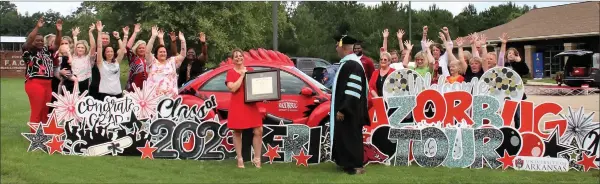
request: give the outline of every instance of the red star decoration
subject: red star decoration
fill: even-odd
[[[277,145],[274,147],[272,147],[269,143],[268,145],[268,150],[263,156],[265,157],[269,157],[269,163],[272,164],[274,158],[281,158],[278,152],[279,150],[279,145]]]
[[[586,173],[589,169],[594,168],[598,168],[594,161],[594,156],[590,156],[588,157],[587,153],[584,152],[582,156],[582,160],[580,160],[576,163],[583,166],[584,168],[584,170]]]
[[[51,155],[55,152],[58,152],[62,154],[62,150],[61,148],[64,142],[65,141],[59,141],[58,136],[54,136],[52,140],[46,144],[50,149],[48,153]]]
[[[293,158],[296,159],[296,163],[297,167],[299,165],[304,165],[306,167],[308,166],[307,162],[310,157],[311,159],[312,155],[305,155],[304,150],[305,149],[301,149],[301,151],[299,155],[293,155]]]
[[[503,170],[506,170],[510,165],[510,167],[514,167],[514,165],[513,160],[517,157],[515,156],[510,156],[509,153],[508,154],[506,150],[504,150],[504,156],[500,158],[497,158],[497,160],[503,163]]]
[[[64,133],[64,128],[60,127],[57,126],[56,119],[54,111],[53,110],[48,120],[49,121],[44,124],[42,122],[43,126],[43,129],[45,134],[60,135]],[[28,125],[32,128],[34,129],[37,128],[40,123],[33,122],[29,122]]]
[[[146,141],[145,147],[137,147],[138,150],[142,153],[141,158],[143,159],[145,158],[154,159],[152,153],[158,148],[154,147],[150,147],[150,145],[149,141]]]

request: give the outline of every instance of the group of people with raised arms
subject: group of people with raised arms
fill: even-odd
[[[51,111],[46,104],[53,101],[52,92],[60,94],[77,89],[80,94],[88,90],[88,95],[98,100],[103,100],[107,97],[122,98],[123,94],[120,78],[121,72],[120,63],[126,56],[129,66],[129,71],[127,83],[125,89],[130,92],[138,88],[150,87],[154,90],[156,95],[174,97],[178,96],[178,88],[193,79],[205,72],[205,64],[208,58],[207,54],[206,35],[202,32],[198,33],[201,47],[201,55],[197,56],[193,48],[187,48],[185,37],[181,31],[177,35],[173,32],[169,33],[172,56],[168,56],[164,40],[165,32],[156,26],[151,27],[151,36],[148,42],[135,39],[141,31],[141,25],[135,23],[133,33],[129,38],[129,26],[122,28],[123,38],[118,31],[112,32],[112,36],[117,40],[118,47],[113,47],[110,43],[110,36],[108,32],[104,32],[104,26],[100,20],[89,25],[89,44],[84,40],[76,40],[81,28],[76,27],[71,30],[72,37],[62,36],[62,20],[58,20],[56,24],[56,35],[52,34],[43,37],[37,32],[44,24],[44,20],[41,16],[23,47],[23,59],[27,66],[25,78],[25,90],[29,98],[31,111],[29,122],[35,123],[46,122]],[[260,112],[256,103],[244,103],[244,89],[243,85],[245,72],[253,70],[244,66],[243,50],[234,49],[232,55],[234,68],[228,71],[225,84],[232,92],[232,97],[231,114],[244,114],[244,116],[230,116],[228,126],[234,133],[234,144],[237,154],[239,168],[245,168],[241,154],[241,132],[245,129],[253,129],[254,136],[253,141],[255,157],[251,162],[260,169],[260,164],[262,137],[262,117],[264,113]],[[177,39],[179,39],[181,49],[177,51]],[[154,48],[157,37],[159,44]],[[93,39],[95,32],[97,40]]]
[[[116,31],[112,32],[112,37],[117,40],[117,48],[110,44],[110,34],[104,31],[104,26],[100,20],[91,24],[88,31],[89,42],[77,39],[81,29],[77,26],[71,30],[73,38],[62,35],[62,20],[56,22],[56,35],[51,34],[44,37],[37,32],[45,23],[41,17],[29,35],[23,49],[23,59],[27,66],[25,78],[25,90],[29,98],[31,109],[29,123],[47,122],[49,110],[46,104],[52,101],[52,92],[61,93],[78,89],[80,93],[86,92],[97,100],[102,100],[106,97],[123,97],[120,78],[120,62],[126,57],[129,67],[129,72],[125,90],[133,91],[137,88],[151,87],[155,90],[155,94],[172,97],[177,96],[178,87],[204,72],[204,64],[207,60],[206,38],[204,33],[199,33],[199,40],[201,44],[201,55],[197,56],[195,50],[186,46],[186,39],[181,31],[177,35],[173,32],[169,33],[171,56],[167,53],[164,40],[165,32],[156,26],[151,27],[151,36],[148,42],[135,39],[141,31],[141,24],[134,24],[133,34],[129,37],[129,26],[122,27],[122,35]],[[486,36],[476,33],[455,40],[458,47],[458,59],[452,52],[454,45],[447,28],[443,28],[439,34],[442,44],[438,44],[426,39],[428,29],[425,25],[421,42],[423,50],[414,55],[414,65],[410,65],[412,46],[410,41],[402,41],[403,29],[397,33],[400,45],[400,52],[394,50],[387,52],[387,38],[389,34],[387,29],[383,32],[384,42],[380,55],[380,69],[372,69],[372,60],[363,54],[359,41],[347,36],[335,37],[339,44],[336,50],[345,64],[342,73],[347,74],[344,83],[327,81],[333,86],[338,85],[339,90],[346,85],[359,89],[370,89],[363,94],[349,89],[343,92],[362,101],[366,96],[375,97],[382,96],[383,82],[388,75],[397,69],[410,68],[423,76],[429,72],[435,80],[440,75],[445,76],[449,83],[468,81],[475,77],[480,77],[487,70],[495,66],[511,66],[521,75],[529,71],[515,48],[509,48],[507,56],[508,62],[504,62],[506,47],[508,37],[505,33],[500,39],[502,43],[500,54],[486,51]],[[245,73],[253,69],[244,66],[243,50],[235,49],[231,55],[234,67],[227,73],[225,84],[232,93],[229,114],[244,114],[244,116],[229,116],[228,128],[234,131],[233,141],[236,151],[238,168],[245,168],[241,153],[241,134],[243,129],[253,129],[253,143],[254,157],[251,162],[260,169],[261,165],[262,137],[262,119],[264,114],[255,103],[243,103]],[[331,118],[335,121],[344,121],[357,109],[348,109],[344,107]],[[344,169],[351,173],[363,172],[357,162],[353,166]],[[462,50],[465,44],[471,44],[474,53]],[[336,71],[333,75],[329,74],[326,78],[337,81],[337,76],[340,72]],[[341,100],[339,96],[337,104],[348,104],[345,100]],[[179,53],[177,47],[177,38],[180,43]],[[157,37],[159,44],[154,48]],[[364,107],[359,114],[368,115],[362,112]]]
[[[122,39],[120,32],[112,31],[112,37],[117,40],[117,47],[110,44],[111,36],[109,32],[104,32],[104,26],[100,20],[91,24],[88,31],[89,41],[76,39],[80,33],[80,28],[76,27],[71,30],[72,37],[63,36],[62,20],[56,21],[56,34],[41,35],[38,31],[44,24],[44,19],[40,16],[34,28],[29,34],[25,43],[22,48],[22,57],[27,66],[25,77],[25,89],[30,101],[31,112],[29,121],[35,123],[46,122],[51,111],[46,104],[54,101],[52,93],[63,94],[78,89],[79,95],[88,90],[87,94],[98,100],[104,100],[106,96],[118,98],[124,96],[120,78],[121,74],[120,62],[126,57],[129,64],[129,73],[125,89],[131,92],[135,90],[134,86],[140,89],[144,88],[144,82],[155,90],[156,95],[176,96],[178,92],[178,87],[193,79],[205,71],[204,67],[207,57],[204,33],[200,33],[200,42],[203,47],[201,56],[197,56],[194,49],[187,49],[184,34],[180,32],[177,37],[174,32],[170,32],[172,56],[168,57],[163,38],[166,33],[154,25],[151,29],[151,37],[147,43],[141,39],[136,41],[136,37],[141,31],[141,24],[135,24],[132,36],[128,38],[130,29],[126,26],[122,28]],[[153,47],[157,37],[159,41],[159,45],[153,53]],[[179,38],[181,50],[177,52],[177,38]],[[179,70],[183,62],[185,66],[183,70]]]

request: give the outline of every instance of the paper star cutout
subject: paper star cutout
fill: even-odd
[[[62,154],[62,146],[64,142],[65,141],[59,141],[58,136],[54,136],[52,139],[52,141],[47,143],[46,145],[50,148],[49,154],[51,155],[55,152],[58,152]]]
[[[277,145],[274,147],[273,148],[270,144],[266,144],[268,145],[268,151],[262,156],[267,157],[269,157],[269,162],[271,165],[274,159],[275,158],[281,158],[278,152],[279,150],[279,145]]]
[[[133,133],[137,133],[137,132],[139,128],[142,123],[138,120],[136,115],[135,115],[134,111],[131,111],[130,117],[128,122],[121,122],[120,124],[120,128],[124,130],[125,130],[127,136],[128,135]]]
[[[53,110],[50,115],[48,121],[44,124],[43,123],[29,122],[28,125],[31,129],[35,129],[35,127],[39,127],[37,126],[41,124],[45,125],[43,127],[44,133],[47,134],[60,135],[64,133],[64,129],[63,127],[59,127],[56,121],[56,116],[54,110]]]
[[[504,156],[500,158],[497,158],[498,161],[502,162],[503,166],[503,170],[506,170],[510,165],[510,167],[514,167],[514,165],[513,160],[517,157],[515,156],[510,156],[508,152],[505,149],[504,152]]]
[[[137,147],[137,151],[138,150],[142,153],[141,158],[142,159],[146,158],[153,159],[153,153],[156,149],[157,151],[157,147],[151,147],[149,141],[146,141],[145,147]]]
[[[554,158],[559,157],[559,155],[575,150],[578,148],[569,145],[561,144],[559,140],[560,140],[560,137],[558,132],[558,128],[556,128],[551,134],[551,135],[548,140],[544,140],[545,150],[543,157],[550,156]]]
[[[23,136],[30,141],[30,144],[27,151],[30,152],[39,149],[47,153],[48,153],[48,147],[44,144],[47,142],[52,139],[53,135],[46,135],[43,130],[42,124],[39,124],[37,129],[35,133],[22,133]]]
[[[598,168],[594,161],[595,157],[594,156],[590,156],[588,157],[587,153],[584,152],[582,155],[582,160],[580,160],[576,163],[583,166],[584,173],[585,171],[586,173],[589,169],[594,168]]]
[[[304,165],[306,167],[308,166],[307,161],[313,156],[311,155],[305,155],[304,150],[302,147],[300,154],[299,152],[299,155],[293,155],[293,158],[296,159],[296,163],[297,167],[299,165]]]

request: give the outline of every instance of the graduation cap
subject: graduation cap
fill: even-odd
[[[338,46],[341,47],[345,44],[357,44],[355,43],[360,42],[356,39],[351,37],[352,36],[344,35],[339,35],[334,37],[334,39],[338,42]]]

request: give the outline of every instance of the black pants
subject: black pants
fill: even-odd
[[[100,82],[100,75],[98,67],[95,64],[92,68],[92,75],[91,79],[87,79],[91,81],[90,82],[88,89],[88,94],[93,97],[99,96],[98,95],[99,88]]]
[[[58,78],[54,77],[52,79],[52,92],[57,93],[58,93],[58,92],[60,81]],[[54,107],[49,107],[48,115],[49,114],[52,112],[53,108]],[[57,100],[53,95],[52,98],[52,99],[50,103],[51,103]]]
[[[88,90],[90,84],[90,80],[88,77],[88,79],[81,81],[79,81],[78,85],[80,94],[81,94],[85,91]],[[89,91],[88,94],[89,96]]]

